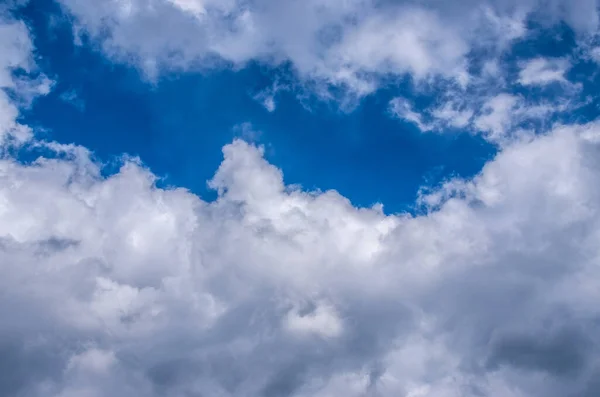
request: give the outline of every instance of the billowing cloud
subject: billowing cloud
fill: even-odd
[[[409,74],[418,82],[439,78],[452,81],[464,86],[470,82],[469,55],[473,52],[499,55],[512,40],[525,36],[528,17],[538,18],[543,24],[565,21],[582,36],[594,31],[599,23],[595,0],[573,2],[564,0],[542,1],[534,0],[522,1],[506,0],[443,2],[435,0],[394,2],[367,0],[306,1],[238,0],[219,1],[207,0],[141,0],[84,2],[75,0],[59,0],[66,10],[77,18],[77,33],[87,33],[100,42],[105,53],[114,59],[135,64],[153,78],[165,70],[186,70],[220,65],[224,62],[236,66],[255,60],[274,65],[290,61],[302,80],[343,86],[353,95],[361,96],[373,92],[382,77]]]
[[[17,122],[19,104],[6,95],[0,112],[2,136],[10,137],[21,127],[30,134],[15,143],[25,150],[41,149],[45,155],[28,164],[3,153],[0,166],[0,395],[23,397],[188,396],[478,396],[597,396],[600,391],[599,333],[600,257],[600,124],[556,126],[547,133],[509,143],[472,180],[452,180],[420,198],[420,213],[385,215],[379,206],[359,209],[335,191],[309,192],[285,184],[282,172],[264,159],[262,149],[238,139],[223,148],[223,160],[209,185],[219,193],[215,202],[206,202],[184,189],[158,189],[155,176],[140,161],[125,159],[119,172],[106,176],[84,147],[40,141]],[[13,69],[30,67],[31,43],[24,25],[3,18],[0,59],[1,92],[22,88],[26,96],[45,91],[20,82]],[[227,3],[179,1],[171,2],[198,20]],[[503,109],[515,109],[518,103],[504,97],[489,105],[488,128],[502,125]],[[135,13],[134,2],[120,3],[122,13]]]
[[[0,198],[2,350],[10,365],[3,372],[1,386],[7,395],[41,396],[172,395],[288,395],[359,396],[372,391],[381,395],[532,396],[596,395],[598,371],[598,240],[600,232],[597,147],[600,127],[596,124],[558,128],[548,135],[504,149],[473,181],[453,181],[422,199],[427,211],[422,215],[385,215],[378,209],[356,208],[335,192],[311,193],[284,186],[281,172],[263,159],[261,149],[238,140],[224,148],[224,160],[210,184],[220,192],[218,200],[209,204],[183,189],[165,190],[155,187],[153,175],[137,163],[126,162],[118,173],[105,178],[83,148],[51,146],[63,154],[56,158],[41,158],[28,166],[7,158],[0,163]]]

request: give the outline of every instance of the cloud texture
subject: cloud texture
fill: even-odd
[[[342,0],[273,1],[269,0],[102,0],[91,2],[60,0],[66,11],[75,17],[77,34],[88,34],[101,45],[106,54],[120,61],[134,63],[153,78],[163,71],[210,67],[223,62],[238,66],[254,60],[269,64],[290,63],[304,81],[344,86],[353,95],[363,96],[377,88],[383,77],[409,74],[418,82],[440,78],[465,86],[475,78],[470,63],[472,53],[487,54],[493,60],[513,41],[527,34],[527,23],[532,20],[549,25],[563,20],[583,37],[591,35],[598,27],[597,0],[565,1],[466,0],[450,3],[437,0],[416,1]]]
[[[334,192],[310,193],[285,187],[280,172],[263,159],[260,149],[237,140],[224,148],[224,159],[211,184],[221,192],[218,200],[210,204],[183,190],[156,189],[153,175],[135,162],[126,162],[120,172],[105,179],[81,148],[65,148],[62,156],[24,165],[7,158],[0,163],[2,297],[0,301],[3,362],[12,364],[3,370],[1,387],[11,395],[37,396],[218,395],[284,395],[361,396],[365,394],[427,396],[570,396],[596,396],[599,257],[598,125],[559,128],[543,137],[511,147],[500,154],[472,181],[455,181],[421,200],[429,210],[418,216],[385,216],[377,209],[358,209]]]
[[[600,124],[556,126],[547,133],[510,142],[473,180],[454,180],[420,197],[418,214],[385,215],[379,207],[357,208],[336,192],[308,192],[285,184],[280,170],[266,162],[261,148],[237,139],[223,148],[223,160],[210,184],[220,195],[210,204],[186,190],[156,188],[156,177],[137,160],[124,159],[120,171],[107,177],[85,148],[37,140],[17,120],[19,103],[4,94],[0,111],[2,147],[41,148],[46,155],[26,164],[5,153],[0,161],[0,394],[26,397],[175,396],[277,396],[544,397],[597,396],[600,392],[600,308]],[[454,71],[467,47],[468,36],[412,4],[402,29],[391,31],[393,17],[366,11],[358,21],[345,22],[370,2],[310,2],[303,9],[317,25],[290,30],[296,2],[244,3],[247,11],[232,13],[237,2],[150,1],[74,2],[65,1],[95,35],[105,23],[113,29],[105,44],[110,52],[141,50],[141,59],[159,57],[164,49],[197,36],[178,61],[183,62],[214,49],[234,62],[260,53],[292,58],[299,69],[329,77],[359,79],[358,73],[385,65],[415,74]],[[16,78],[14,68],[29,69],[32,47],[26,26],[5,16],[0,25],[0,82],[3,94],[20,86],[20,93],[45,93],[38,75]],[[159,11],[177,27],[185,23],[192,33],[176,28],[160,41],[133,42]],[[313,40],[323,20],[342,23],[342,31],[327,44]],[[585,30],[597,22],[588,14],[550,1],[550,10],[563,10]],[[267,37],[261,19],[276,11],[281,13],[279,34]],[[383,41],[411,47],[407,53],[370,53]],[[198,35],[199,29],[228,21],[228,28],[214,37]],[[437,43],[435,52],[419,52],[421,40]],[[250,34],[255,45],[247,47],[233,39]]]

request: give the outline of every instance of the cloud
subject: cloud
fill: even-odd
[[[389,104],[389,110],[392,115],[397,118],[402,119],[406,121],[414,124],[417,128],[423,132],[429,131],[435,128],[435,126],[424,121],[422,115],[414,110],[413,109],[411,103],[404,98],[398,97],[391,100]]]
[[[541,94],[528,87],[529,91],[520,94],[516,87],[523,84],[522,78],[513,78],[509,75],[494,74],[493,78],[488,78],[488,68],[484,67],[482,72],[467,90],[455,85],[443,85],[430,92],[415,95],[412,100],[402,97],[396,97],[389,101],[388,112],[391,116],[415,124],[420,131],[442,133],[459,131],[480,134],[488,141],[496,145],[503,146],[520,139],[544,132],[563,119],[567,119],[578,109],[590,103],[590,98],[581,96],[582,84],[569,81],[562,77],[560,89],[549,95]],[[527,86],[534,85],[539,89],[540,85],[550,84],[552,78],[539,72],[537,81],[529,80]],[[416,107],[412,104],[424,98],[425,106]]]
[[[574,100],[567,93],[563,97],[558,96],[549,100],[545,99],[532,100],[519,95],[502,93],[488,99],[483,103],[481,111],[473,120],[472,129],[483,134],[488,141],[502,145],[506,145],[514,139],[519,139],[545,131],[560,120],[560,116],[576,109],[586,103],[586,101]]]
[[[507,94],[500,94],[484,102],[482,113],[475,121],[475,127],[489,134],[492,138],[496,140],[505,135],[506,131],[510,128],[512,124],[516,119],[514,116],[515,111],[519,108],[522,101],[518,96]]]
[[[588,56],[594,61],[598,63],[600,63],[600,47],[594,47],[590,49],[589,52]]]
[[[253,99],[260,103],[268,112],[275,112],[277,105],[276,97],[279,92],[291,89],[285,84],[283,84],[276,80],[268,87],[256,93],[253,97]]]
[[[45,395],[127,396],[134,390],[149,395],[208,393],[220,395],[361,395],[372,390],[385,395],[587,395],[594,395],[593,381],[597,376],[597,267],[599,226],[597,140],[599,125],[559,127],[547,135],[507,147],[472,180],[453,181],[436,192],[435,208],[419,216],[382,214],[378,209],[356,208],[335,192],[310,193],[285,186],[281,172],[263,159],[261,149],[238,140],[224,148],[224,160],[210,184],[221,193],[211,204],[182,189],[161,190],[154,185],[155,177],[138,163],[126,162],[118,173],[105,178],[82,147],[52,145],[63,154],[57,158],[41,158],[29,166],[7,158],[0,162],[1,281],[2,347],[18,363],[39,362],[24,373],[14,366],[4,371],[4,388],[26,396]]]
[[[523,85],[546,85],[555,82],[566,83],[565,74],[571,66],[568,61],[564,59],[556,59],[536,58],[523,63],[519,72],[519,83]]]
[[[554,102],[550,102],[543,99],[536,101],[527,101],[523,96],[502,92],[492,96],[470,97],[466,96],[460,99],[455,92],[450,94],[447,100],[440,101],[439,105],[425,108],[418,111],[405,98],[393,98],[389,104],[389,110],[392,116],[415,124],[421,132],[442,132],[461,130],[481,134],[486,140],[497,145],[504,146],[520,139],[525,138],[546,130],[553,122],[554,117],[580,106],[581,102],[571,101],[567,98],[554,98]]]
[[[487,54],[493,59],[502,54],[513,41],[527,35],[526,21],[535,17],[544,23],[566,22],[581,35],[589,35],[597,26],[596,0],[586,0],[577,4],[564,0],[543,1],[533,0],[524,1],[502,0],[486,1],[464,0],[451,5],[434,0],[422,2],[385,2],[370,0],[332,1],[310,0],[301,2],[289,1],[140,0],[83,2],[74,0],[59,0],[66,11],[75,17],[77,35],[87,34],[100,43],[105,54],[117,61],[131,63],[143,70],[148,77],[157,78],[165,72],[229,66],[241,67],[251,60],[274,66],[290,62],[301,81],[320,87],[316,91],[325,96],[330,85],[344,88],[349,95],[360,97],[373,92],[387,77],[411,75],[418,84],[438,78],[452,81],[464,86],[471,81],[469,65],[472,53]]]
[[[432,112],[432,116],[436,119],[443,122],[452,127],[457,128],[463,128],[468,126],[473,116],[473,110],[469,109],[461,109],[456,107],[454,103],[450,102],[446,102],[445,104],[439,107],[435,108]]]
[[[4,142],[11,137],[17,137],[18,140],[24,140],[28,138],[30,134],[29,130],[25,126],[19,125],[16,121],[19,112],[17,106],[10,98],[9,94],[18,87],[19,81],[13,77],[13,72],[18,69],[28,70],[32,67],[31,53],[32,47],[25,24],[19,21],[12,20],[7,13],[0,9],[0,142]]]
[[[309,192],[285,184],[283,173],[264,159],[262,148],[237,139],[223,148],[223,160],[209,185],[219,192],[216,201],[207,203],[185,189],[161,189],[155,185],[157,177],[140,162],[125,159],[119,171],[107,177],[84,147],[39,141],[31,134],[21,144],[23,149],[45,149],[39,159],[25,164],[5,153],[0,159],[0,271],[0,393],[7,396],[113,396],[365,396],[597,396],[600,388],[598,317],[600,237],[599,123],[580,125],[556,126],[546,133],[507,145],[471,180],[452,180],[422,198],[423,213],[385,215],[379,207],[358,208],[335,191]],[[1,91],[22,87],[11,70],[30,66],[31,43],[24,25],[3,18],[4,29],[0,74],[6,78]],[[484,122],[491,130],[504,124],[504,113],[519,112],[519,99],[503,97],[489,103]],[[14,135],[20,107],[7,95],[0,109],[4,136]],[[202,18],[215,3],[196,3],[194,18]],[[122,13],[136,12],[130,4]]]
[[[470,128],[475,111],[450,99],[443,101],[443,104],[432,108],[428,108],[417,111],[407,99],[401,97],[397,97],[390,100],[388,109],[391,116],[414,124],[421,132],[442,131],[445,129],[465,129]]]
[[[14,19],[10,13],[12,2],[0,7],[0,150],[5,149],[5,145],[9,143],[21,144],[33,136],[30,128],[18,122],[19,108],[29,106],[37,96],[47,94],[52,87],[53,82],[38,70],[32,55],[33,47],[27,26],[21,21]]]

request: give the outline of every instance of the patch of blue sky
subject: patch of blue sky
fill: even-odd
[[[137,156],[161,178],[159,184],[186,187],[209,201],[217,195],[205,185],[222,159],[220,148],[238,135],[265,145],[268,160],[283,170],[286,183],[300,185],[307,189],[336,190],[360,207],[382,202],[386,212],[410,211],[421,186],[434,186],[452,177],[472,177],[495,154],[496,148],[471,131],[445,126],[446,134],[421,132],[411,121],[390,118],[388,110],[388,102],[397,95],[408,99],[416,112],[424,112],[433,107],[443,105],[447,89],[442,82],[416,91],[408,79],[394,79],[347,111],[340,110],[336,103],[327,103],[309,96],[301,100],[289,64],[274,69],[253,62],[240,70],[226,69],[165,75],[153,84],[144,80],[134,67],[110,63],[92,43],[74,44],[71,25],[53,1],[35,1],[21,11],[33,33],[41,67],[57,83],[50,94],[39,99],[23,116],[29,125],[43,127],[37,133],[62,143],[75,143],[89,148],[112,172],[122,154]],[[554,101],[564,94],[565,88],[559,84],[525,86],[516,83],[522,62],[538,57],[567,59],[571,64],[565,75],[568,81],[581,84],[576,98],[581,104],[539,120],[524,119],[521,123],[523,127],[536,127],[535,123],[544,123],[584,121],[596,118],[599,106],[596,99],[585,100],[599,85],[595,61],[576,57],[575,33],[561,23],[551,28],[530,22],[528,35],[515,43],[500,59],[501,71],[510,83],[504,90],[492,85],[483,90],[518,95],[532,102]],[[267,108],[257,95],[270,89],[275,83],[289,87],[267,95],[275,94]],[[470,58],[471,68],[481,68],[488,54],[473,52]],[[481,91],[472,96],[480,100]]]
[[[479,137],[466,134],[422,134],[412,124],[390,118],[387,111],[389,100],[400,92],[412,92],[407,82],[392,82],[389,86],[366,98],[352,111],[345,113],[332,104],[310,98],[302,104],[295,90],[277,92],[277,109],[270,113],[255,97],[256,93],[271,86],[275,80],[290,74],[285,67],[273,70],[253,63],[241,70],[225,70],[165,76],[153,85],[143,80],[135,69],[110,63],[89,43],[79,46],[74,45],[70,24],[60,24],[62,16],[50,2],[43,7],[33,1],[23,12],[31,27],[42,67],[57,83],[55,89],[48,95],[39,99],[24,115],[29,125],[43,126],[48,138],[63,143],[75,143],[89,148],[100,161],[112,164],[124,153],[138,157],[161,178],[160,184],[185,187],[209,200],[217,195],[206,186],[221,160],[221,147],[242,133],[240,126],[247,122],[256,133],[251,138],[265,146],[268,160],[282,169],[286,183],[300,185],[307,189],[336,190],[359,206],[368,206],[381,202],[387,212],[411,211],[419,187],[433,185],[454,176],[468,177],[474,175],[495,152],[495,148]],[[64,98],[76,95],[78,106]]]

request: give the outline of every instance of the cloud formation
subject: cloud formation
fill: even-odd
[[[312,193],[285,187],[281,172],[263,159],[261,149],[238,140],[224,148],[224,160],[210,184],[220,192],[218,200],[209,204],[183,189],[165,190],[154,187],[155,176],[135,162],[126,162],[118,173],[105,179],[83,148],[54,146],[61,158],[41,158],[28,166],[7,158],[0,163],[2,298],[2,351],[12,365],[3,371],[1,385],[7,395],[62,396],[190,395],[201,394],[221,395],[360,396],[369,393],[389,395],[590,396],[598,394],[597,329],[599,207],[597,151],[600,127],[594,124],[560,129],[502,151],[473,181],[453,181],[421,199],[427,211],[421,215],[383,215],[378,208],[357,209],[335,192]]]
[[[438,0],[393,2],[369,0],[304,1],[238,0],[217,1],[209,0],[142,0],[81,2],[76,0],[59,0],[66,10],[77,19],[76,32],[86,34],[101,43],[104,52],[114,59],[135,64],[153,79],[164,71],[198,69],[227,63],[237,67],[254,60],[273,65],[290,62],[302,80],[314,83],[323,83],[320,94],[327,95],[326,85],[345,87],[351,95],[362,96],[374,91],[385,77],[409,74],[419,83],[439,78],[465,86],[474,78],[469,64],[472,53],[487,54],[493,59],[506,50],[511,42],[527,34],[527,22],[531,19],[547,24],[564,21],[583,37],[594,32],[598,25],[597,0],[583,0],[576,3],[564,0],[538,1],[491,0],[487,1],[464,0],[450,4]]]
[[[523,64],[519,74],[519,83],[523,85],[545,85],[555,82],[566,83],[565,74],[568,70],[570,66],[568,61],[564,59],[553,59],[538,58],[527,61]]]
[[[160,189],[154,176],[139,160],[124,159],[122,169],[107,177],[85,148],[34,139],[31,130],[17,122],[20,103],[4,93],[18,89],[26,96],[43,93],[36,75],[29,80],[18,79],[14,68],[31,69],[31,42],[24,24],[5,18],[0,21],[0,70],[2,95],[0,137],[18,137],[21,130],[29,133],[16,141],[2,143],[46,153],[28,164],[4,153],[0,161],[0,394],[19,397],[188,396],[406,396],[591,397],[600,394],[599,332],[600,184],[600,124],[556,126],[547,133],[511,142],[471,180],[454,180],[420,197],[420,213],[385,215],[380,207],[358,208],[336,192],[308,192],[285,184],[282,172],[264,159],[262,149],[238,139],[223,148],[223,160],[209,186],[218,191],[218,199],[210,203],[183,189]],[[168,11],[189,14],[189,24],[215,11],[225,13],[235,2],[172,1]],[[519,103],[502,97],[491,104],[486,126],[493,130]],[[111,15],[115,4],[124,16],[137,15],[136,2],[79,2],[80,7],[94,7]],[[386,35],[385,21],[360,26]],[[567,16],[585,26],[586,16],[573,11]],[[392,61],[410,66],[413,60],[398,57]],[[367,54],[375,64],[386,56]],[[447,118],[457,120],[448,107]]]

